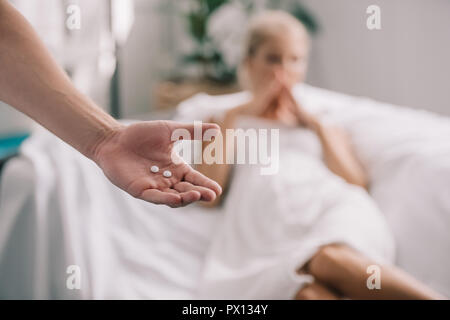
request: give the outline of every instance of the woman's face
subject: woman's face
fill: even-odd
[[[252,57],[248,58],[247,63],[248,76],[251,83],[251,87],[254,92],[264,90],[277,74],[284,79],[288,87],[292,87],[295,83],[304,81],[307,67],[307,60],[308,46],[306,36],[302,34],[291,32],[275,35],[269,38],[261,44]]]

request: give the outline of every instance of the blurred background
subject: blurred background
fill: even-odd
[[[441,292],[450,296],[449,249],[450,204],[448,195],[450,176],[449,128],[450,102],[450,0],[440,0],[168,0],[9,0],[13,5],[30,21],[56,59],[65,70],[78,88],[116,118],[139,119],[171,119],[179,102],[199,92],[217,95],[240,91],[236,78],[236,70],[240,62],[243,36],[250,17],[266,7],[287,10],[304,23],[312,37],[312,49],[306,83],[311,85],[356,96],[363,96],[393,104],[392,109],[378,115],[370,110],[382,105],[358,100],[344,115],[339,108],[338,114],[346,116],[353,112],[355,142],[367,152],[375,182],[371,187],[371,194],[387,217],[395,235],[399,249],[398,265]],[[76,186],[88,194],[90,185],[76,175],[65,175],[53,167],[36,180],[34,161],[25,161],[12,169],[11,181],[3,196],[15,205],[4,205],[14,213],[2,215],[8,219],[22,210],[27,223],[20,219],[10,252],[17,259],[28,259],[16,245],[28,248],[28,239],[42,246],[34,237],[42,237],[57,245],[67,242],[48,236],[45,231],[59,230],[45,218],[59,216],[67,204],[63,190],[77,198]],[[17,153],[19,146],[29,135],[35,124],[23,115],[0,102],[0,175],[3,164]],[[33,263],[19,263],[14,259],[5,259],[9,264],[0,265],[16,274],[17,284],[28,283],[15,268],[31,268],[39,284],[48,280],[33,270]],[[380,7],[381,29],[369,30],[367,20],[371,14],[366,11],[372,4]],[[400,106],[430,111],[445,117],[428,117],[426,112],[403,111],[394,116]],[[331,95],[330,101],[347,106],[348,100]],[[47,260],[37,254],[44,267],[38,270],[45,272]],[[79,208],[91,208],[81,200]],[[52,263],[51,271],[59,265],[49,258]],[[48,250],[55,258],[59,251]],[[46,291],[46,285],[35,287]],[[141,280],[133,275],[140,287]],[[36,202],[36,208],[29,207]]]
[[[91,97],[101,106],[118,118],[170,118],[174,107],[182,100],[197,92],[220,94],[239,90],[235,80],[235,71],[239,60],[242,36],[249,16],[266,7],[286,9],[304,22],[314,39],[307,82],[313,85],[350,94],[366,96],[394,104],[429,110],[450,116],[450,0],[404,0],[390,1],[342,0],[338,1],[318,0],[80,0],[11,0],[13,4],[30,20],[57,59],[62,64],[77,86]],[[0,105],[0,137],[27,134],[32,123],[5,105]],[[368,5],[378,5],[381,10],[381,30],[369,30],[366,25]],[[68,29],[67,22],[73,12],[67,9],[74,4],[79,7],[80,29]]]

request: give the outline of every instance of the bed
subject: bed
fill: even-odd
[[[22,145],[19,155],[8,161],[3,169],[0,184],[0,298],[83,299],[132,298],[163,299],[194,299],[197,284],[202,272],[202,262],[223,211],[210,212],[197,206],[174,210],[142,202],[133,198],[109,183],[93,163],[43,129],[39,129]],[[295,87],[293,94],[301,100],[305,108],[330,123],[338,124],[347,130],[359,156],[369,173],[371,182],[370,193],[387,218],[396,240],[396,264],[445,295],[450,296],[450,162],[450,119],[433,113],[383,103],[366,98],[346,95],[302,84]],[[246,92],[222,96],[196,95],[179,105],[176,119],[186,121],[205,119],[216,112],[235,106],[246,98]],[[81,289],[69,289],[67,283],[72,265],[78,266],[81,271]]]

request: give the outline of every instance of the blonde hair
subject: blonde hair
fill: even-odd
[[[242,55],[241,63],[238,70],[238,80],[243,88],[247,82],[244,65],[247,60],[255,55],[260,46],[268,40],[279,35],[280,33],[295,32],[305,37],[308,49],[310,45],[310,40],[308,32],[305,26],[296,18],[287,12],[279,10],[265,10],[255,16],[250,20],[245,37],[244,48]]]

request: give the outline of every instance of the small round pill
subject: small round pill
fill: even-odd
[[[151,172],[155,173],[159,172],[159,167],[154,165],[155,166],[152,166],[150,170],[151,170]]]
[[[163,172],[163,176],[168,178],[172,176],[172,175],[171,171],[166,170],[166,171]]]

